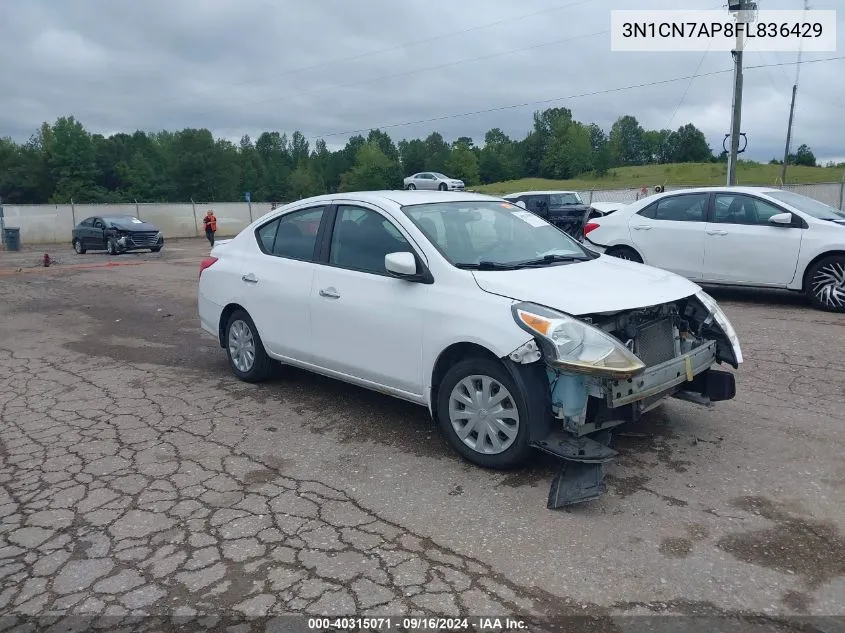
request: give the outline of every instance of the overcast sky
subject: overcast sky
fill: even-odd
[[[610,52],[610,9],[716,9],[720,0],[367,0],[360,2],[321,0],[0,0],[0,135],[25,141],[42,122],[73,114],[91,131],[105,133],[208,127],[216,136],[236,139],[246,132],[255,138],[262,130],[301,131],[310,138],[324,137],[331,147],[343,144],[351,131],[379,126],[395,139],[421,137],[436,129],[448,139],[471,135],[478,143],[492,126],[520,139],[529,131],[534,109],[567,106],[581,122],[597,122],[607,130],[618,115],[633,114],[646,129],[675,128],[690,121],[703,130],[717,152],[730,125],[732,74],[727,73],[591,96],[569,97],[638,84],[731,69],[730,53],[642,53]],[[820,159],[845,158],[845,61],[841,60],[802,65],[792,147],[806,142]],[[742,130],[748,134],[748,158],[763,160],[782,155],[795,65],[746,71]],[[812,0],[812,9],[838,9],[838,53],[804,53],[805,60],[845,55],[845,8],[840,0]],[[797,53],[748,53],[746,66],[793,62]],[[550,102],[411,125],[402,124],[543,100]],[[759,0],[761,9],[801,9],[803,0]]]

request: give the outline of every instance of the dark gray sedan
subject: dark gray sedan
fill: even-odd
[[[154,225],[129,215],[104,215],[84,219],[75,227],[72,233],[72,244],[77,254],[83,254],[88,250],[106,250],[110,255],[114,255],[133,250],[148,249],[152,252],[159,252],[164,244],[164,239],[160,230]]]

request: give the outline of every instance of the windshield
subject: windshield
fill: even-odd
[[[536,215],[507,202],[495,201],[466,201],[417,204],[402,207],[403,211],[453,265],[466,268],[511,268],[523,265],[551,265],[559,261],[586,260],[591,257],[574,239]]]
[[[582,201],[577,193],[572,192],[568,193],[551,194],[550,199],[550,205],[553,206],[581,205]]]
[[[139,224],[143,222],[137,218],[133,216],[125,215],[120,215],[118,216],[106,216],[103,218],[105,222],[125,224],[130,223],[134,223]]]
[[[781,201],[792,206],[801,211],[817,219],[826,220],[845,220],[845,212],[811,198],[789,191],[777,190],[766,192],[766,195]]]

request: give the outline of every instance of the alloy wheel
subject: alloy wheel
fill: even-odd
[[[449,402],[449,415],[452,426],[459,439],[474,452],[490,455],[500,454],[510,448],[517,439],[520,422],[518,410],[513,397],[506,387],[493,378],[483,375],[471,375],[460,380],[451,391]]]
[[[231,360],[236,369],[243,373],[249,372],[252,368],[255,362],[256,350],[255,340],[252,331],[247,323],[241,320],[236,320],[230,325],[228,337],[228,347]]]
[[[816,270],[811,281],[811,290],[818,301],[826,307],[839,310],[845,307],[845,261],[839,260],[828,263]]]

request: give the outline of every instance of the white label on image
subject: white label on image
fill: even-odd
[[[738,35],[744,52],[835,52],[837,43],[836,10],[769,10],[730,12],[723,10],[611,10],[611,51],[662,52],[730,52],[738,47]]]
[[[547,225],[547,222],[538,216],[530,212],[526,211],[514,211],[513,214],[529,224],[534,227],[539,227]]]

